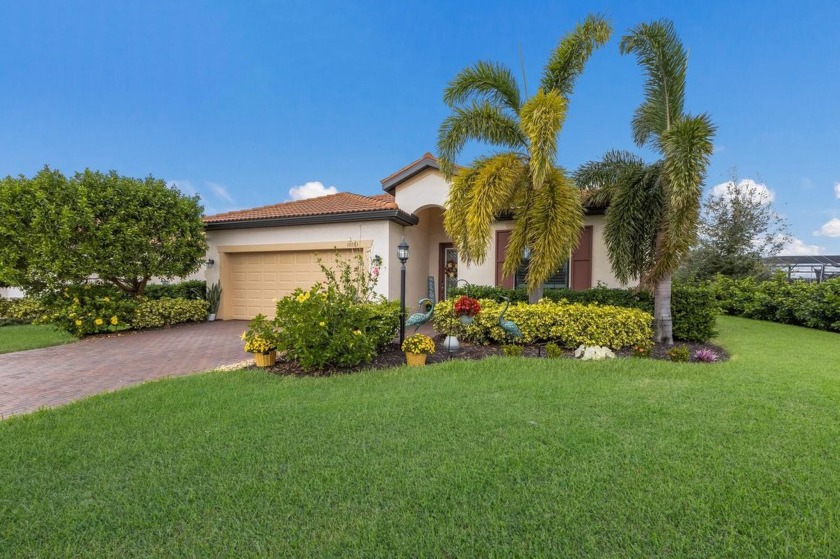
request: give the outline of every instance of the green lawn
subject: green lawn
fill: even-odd
[[[714,366],[624,359],[605,363],[512,359],[452,363],[416,370],[406,368],[328,378],[279,378],[259,372],[217,373],[161,381],[0,423],[0,556],[317,556],[740,557],[840,557],[840,335],[736,318],[722,318],[720,340],[734,355],[728,363]]]
[[[74,337],[67,333],[51,326],[41,325],[13,325],[0,327],[0,354],[64,344],[76,341]]]

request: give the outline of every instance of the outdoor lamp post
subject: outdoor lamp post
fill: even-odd
[[[401,264],[400,281],[400,346],[403,342],[405,337],[405,331],[406,309],[405,302],[406,280],[406,263],[409,258],[409,246],[404,237],[403,237],[397,247],[397,256]]]

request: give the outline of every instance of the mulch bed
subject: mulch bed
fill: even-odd
[[[405,364],[405,356],[397,343],[390,345],[369,363],[350,368],[335,368],[322,371],[305,371],[295,362],[278,361],[276,365],[265,370],[279,375],[290,376],[327,376],[357,372],[362,370],[381,369],[397,367]],[[437,352],[427,357],[427,364],[441,363],[452,359],[469,360],[478,360],[502,354],[500,346],[490,345],[478,345],[462,342],[459,350],[451,355],[443,349],[444,334],[439,334],[433,338],[437,348]],[[727,360],[729,356],[721,347],[712,344],[680,342],[674,345],[685,345],[689,350],[692,362],[696,351],[700,349],[710,349],[718,355],[718,363]],[[530,344],[523,346],[523,357],[536,358],[547,358],[543,344]],[[655,344],[651,352],[651,359],[668,360],[667,351],[673,347],[662,344]],[[618,358],[631,358],[631,352],[629,348],[614,352]],[[574,358],[574,350],[563,350],[563,358]]]

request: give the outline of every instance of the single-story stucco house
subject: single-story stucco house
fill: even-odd
[[[368,196],[343,192],[336,194],[213,215],[205,218],[208,246],[206,276],[208,283],[220,281],[223,292],[218,317],[222,319],[249,319],[259,313],[274,316],[274,300],[300,287],[307,288],[323,278],[316,257],[330,262],[337,251],[346,255],[361,250],[369,262],[377,256],[382,261],[377,291],[390,299],[398,300],[400,296],[400,263],[396,256],[397,246],[404,236],[410,247],[410,257],[407,263],[406,304],[414,307],[421,298],[432,295],[434,300],[442,299],[459,278],[477,285],[496,285],[510,288],[523,284],[524,270],[513,277],[502,277],[501,270],[512,220],[499,220],[494,224],[487,260],[481,265],[467,266],[460,260],[443,228],[443,210],[449,187],[434,157],[428,154],[382,180],[383,194]],[[580,244],[567,261],[545,286],[585,289],[601,282],[609,286],[620,285],[612,273],[603,239],[604,208],[587,208]]]

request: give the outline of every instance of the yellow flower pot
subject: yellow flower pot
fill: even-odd
[[[276,362],[276,352],[277,351],[273,350],[266,354],[254,353],[255,362],[258,367],[268,367],[273,366]]]
[[[427,354],[414,354],[405,352],[406,361],[409,366],[425,366],[427,358]]]

